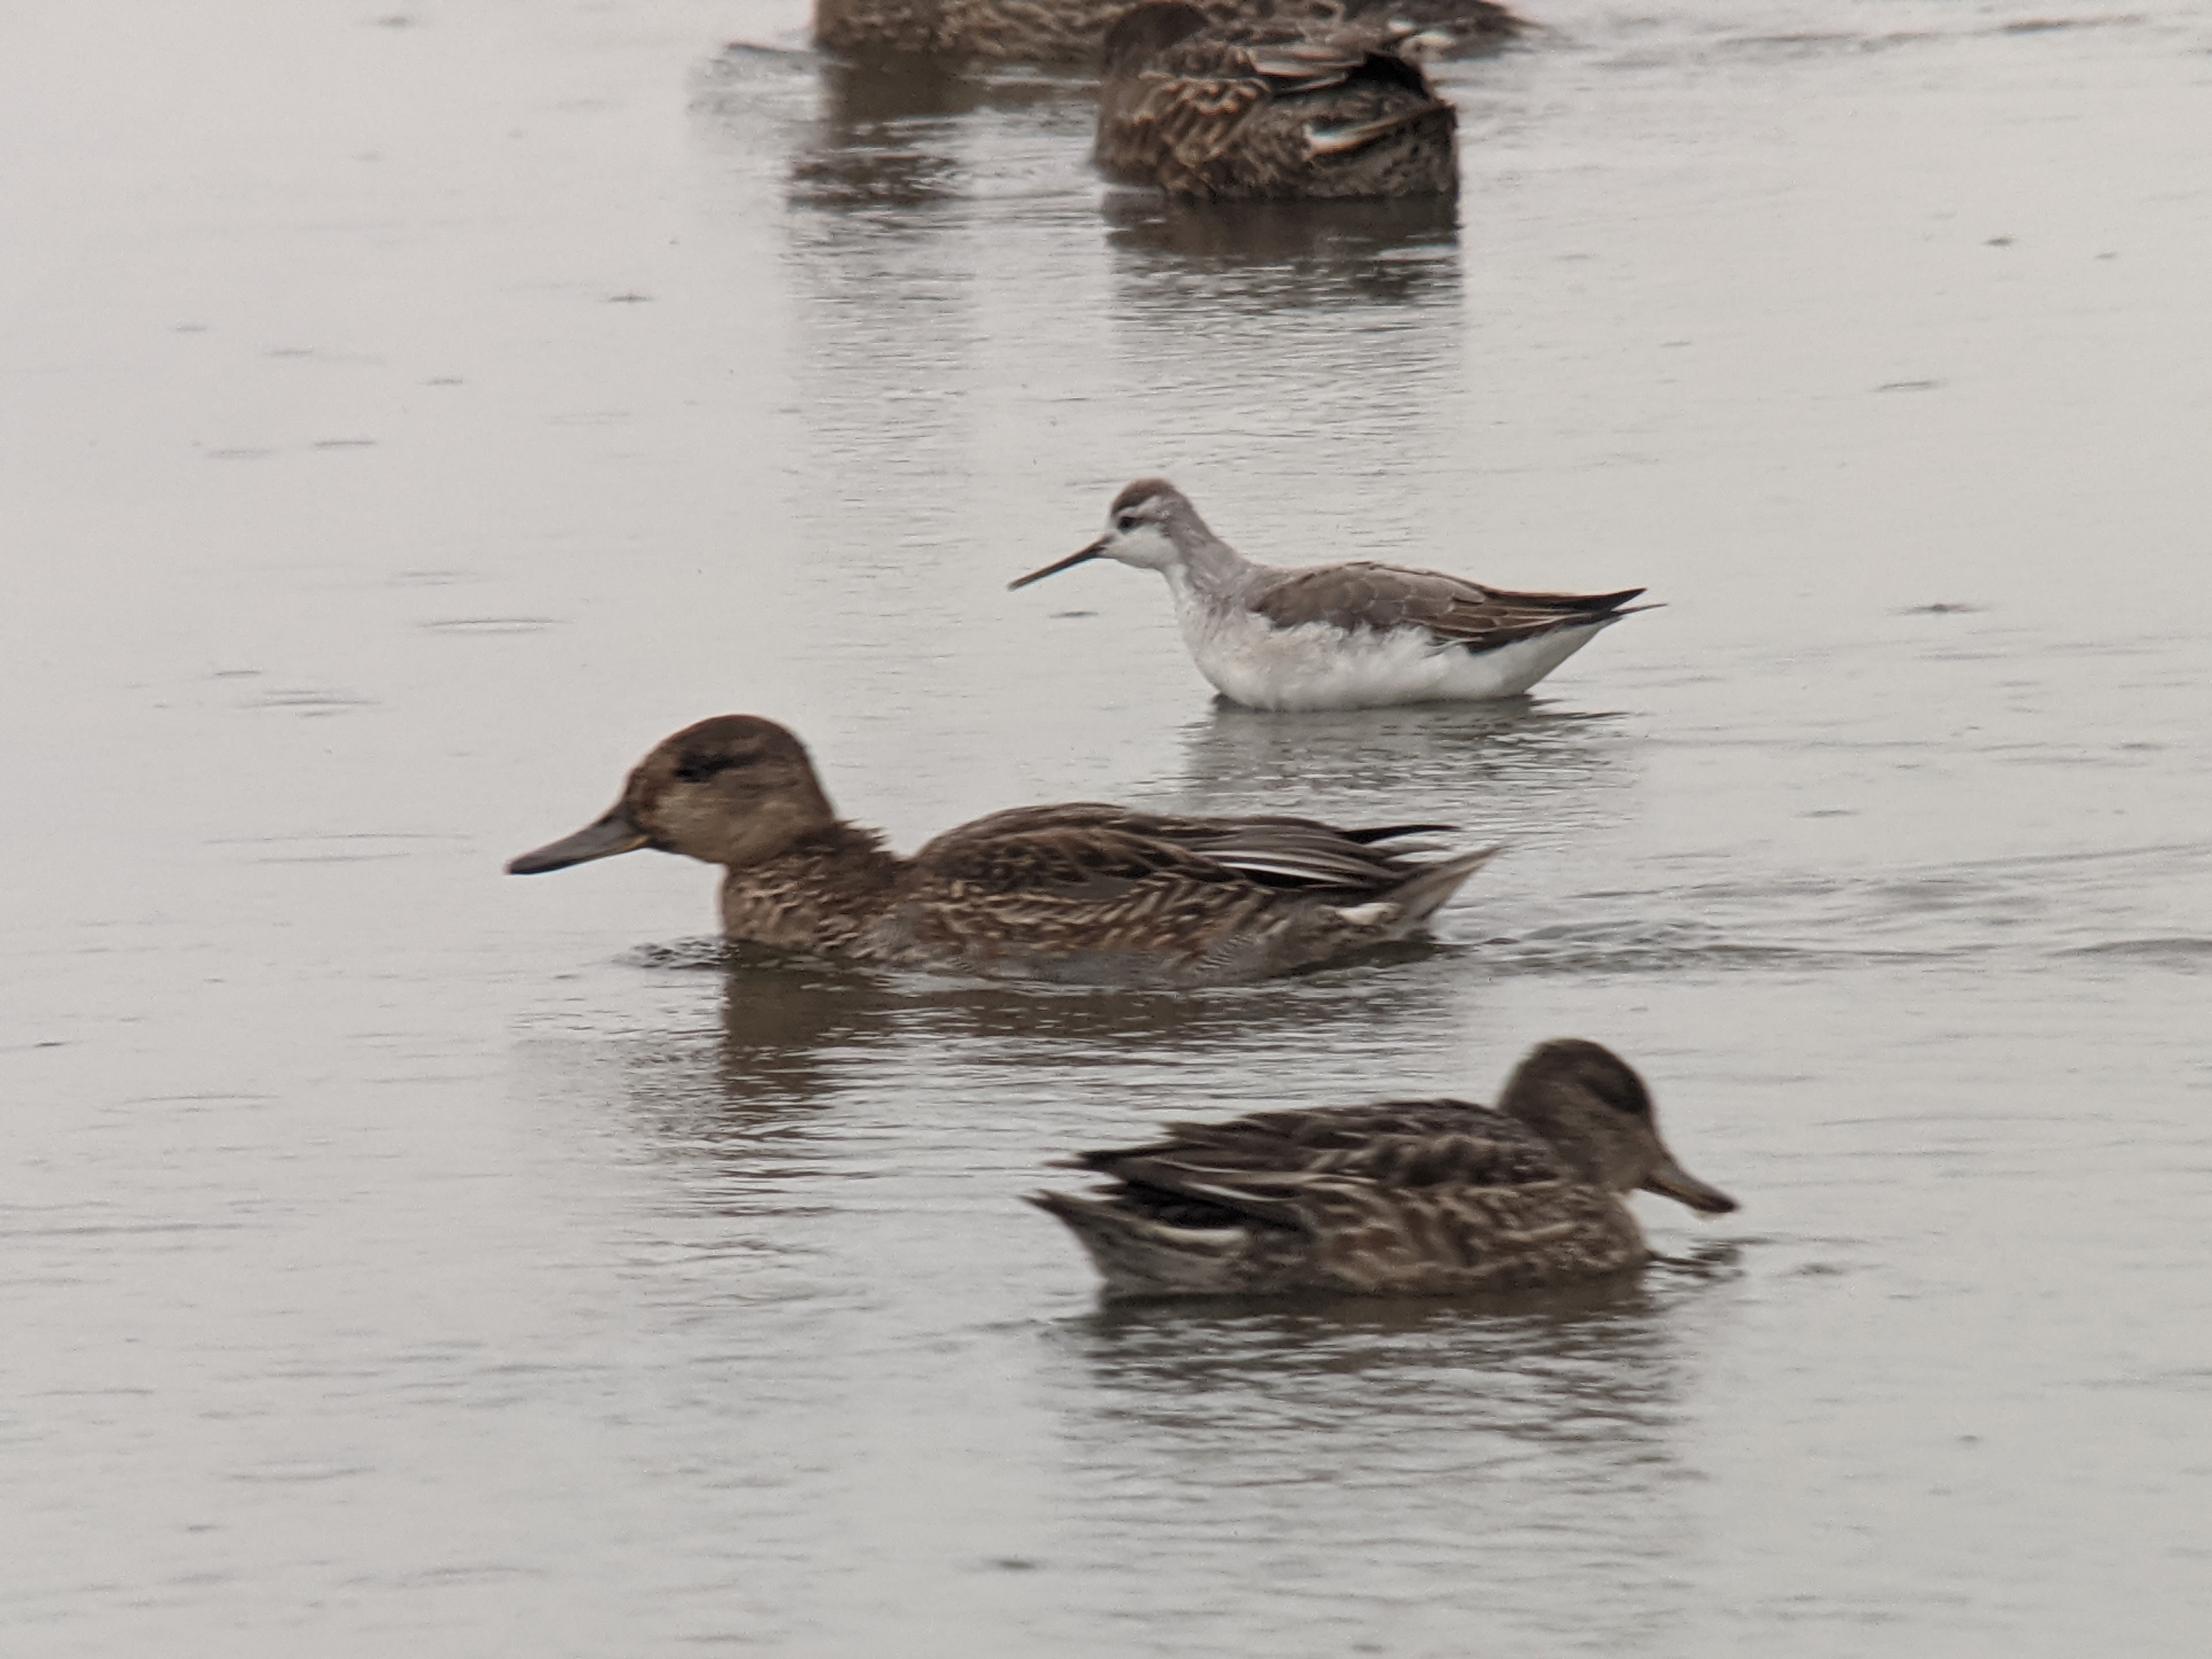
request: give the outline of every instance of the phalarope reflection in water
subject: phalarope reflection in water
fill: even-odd
[[[1261,1113],[1218,1124],[1171,1123],[1164,1139],[1142,1147],[1080,1154],[1066,1163],[1113,1179],[1115,1187],[1087,1197],[1046,1191],[1030,1198],[1073,1230],[1104,1277],[1107,1297],[1320,1291],[1430,1295],[1529,1288],[1614,1273],[1644,1263],[1651,1254],[1621,1194],[1640,1189],[1667,1196],[1705,1214],[1732,1212],[1736,1202],[1682,1170],[1659,1137],[1648,1089],[1632,1068],[1602,1045],[1577,1038],[1540,1043],[1517,1067],[1493,1109],[1451,1099]]]
[[[1277,711],[1350,709],[1427,702],[1492,699],[1525,692],[1613,622],[1649,606],[1629,606],[1644,588],[1595,595],[1512,592],[1441,573],[1363,561],[1285,570],[1249,561],[1211,531],[1186,496],[1163,479],[1144,479],[1128,484],[1114,501],[1106,532],[1080,551],[1010,583],[1016,589],[1097,557],[1161,572],[1169,584],[1185,641],[1200,671],[1225,697],[1250,708]]]
[[[802,744],[786,728],[758,717],[731,715],[703,720],[662,741],[630,774],[617,805],[582,830],[512,860],[509,873],[536,874],[648,847],[725,867],[719,908],[728,939],[890,966],[1104,984],[1200,986],[1263,979],[1411,936],[1498,848],[1424,860],[1407,855],[1434,849],[1401,840],[1451,826],[1407,824],[1346,830],[1292,817],[1182,817],[1090,802],[1042,805],[997,812],[939,836],[909,859],[887,851],[878,835],[836,817]]]

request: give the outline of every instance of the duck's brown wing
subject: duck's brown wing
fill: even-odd
[[[1380,843],[1408,835],[1449,828],[1437,825],[1397,825],[1347,830],[1297,817],[1213,818],[1151,814],[1104,804],[1073,803],[1004,811],[950,830],[925,845],[915,856],[915,866],[928,875],[1008,892],[1080,889],[1095,891],[1165,875],[1188,881],[1362,895],[1395,889],[1424,867],[1402,848],[1386,849]]]
[[[1349,630],[1422,627],[1440,641],[1483,652],[1554,630],[1610,619],[1644,591],[1641,588],[1595,595],[1529,592],[1497,589],[1443,573],[1363,562],[1290,571],[1250,598],[1251,608],[1279,629],[1322,622]]]
[[[1307,1225],[1317,1201],[1334,1208],[1349,1188],[1366,1188],[1376,1194],[1517,1187],[1561,1180],[1565,1174],[1553,1148],[1516,1121],[1486,1109],[1455,1100],[1388,1103],[1363,1107],[1261,1113],[1218,1124],[1171,1124],[1166,1139],[1146,1146],[1080,1154],[1068,1163],[1124,1182],[1132,1200],[1142,1203],[1147,1190],[1282,1225]]]
[[[1238,40],[1208,33],[1174,44],[1153,56],[1140,72],[1111,91],[1112,119],[1116,145],[1135,155],[1154,154],[1176,172],[1161,180],[1173,189],[1178,178],[1191,179],[1229,152],[1246,119],[1272,100],[1339,87],[1366,64],[1370,55],[1367,41],[1316,40],[1291,33],[1280,39]]]
[[[926,844],[915,855],[915,866],[926,877],[970,884],[1000,895],[1054,891],[1072,897],[1106,899],[1143,882],[1164,876],[1183,882],[1246,886],[1249,879],[1233,868],[1171,839],[1146,833],[1132,816],[1110,806],[1077,805],[1071,806],[1021,809],[994,814],[947,832]]]

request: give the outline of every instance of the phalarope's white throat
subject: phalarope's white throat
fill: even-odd
[[[1106,533],[1076,553],[1009,584],[1014,589],[1101,556],[1163,574],[1170,586],[1186,643],[1200,672],[1225,696],[1247,707],[1271,710],[1334,710],[1427,702],[1492,699],[1524,693],[1611,623],[1646,606],[1629,606],[1643,588],[1596,595],[1511,592],[1442,573],[1363,562],[1285,569],[1250,562],[1212,533],[1185,495],[1163,479],[1145,479],[1127,485],[1114,501]]]

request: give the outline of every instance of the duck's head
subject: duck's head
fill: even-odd
[[[1103,68],[1108,76],[1131,75],[1158,53],[1207,27],[1206,14],[1184,0],[1150,0],[1123,13],[1107,31],[1103,46]]]
[[[777,854],[804,836],[836,822],[804,745],[784,726],[755,716],[727,715],[701,721],[663,740],[631,771],[618,801],[601,817],[570,836],[516,858],[507,866],[508,874],[536,874],[648,847],[730,867],[755,864]]]
[[[1668,1196],[1702,1213],[1726,1213],[1738,1208],[1736,1201],[1683,1170],[1660,1138],[1650,1093],[1638,1074],[1612,1051],[1595,1042],[1572,1038],[1551,1040],[1534,1048],[1516,1070],[1498,1102],[1498,1109],[1522,1121],[1553,1145],[1578,1175],[1612,1191],[1644,1190]]]
[[[1090,560],[1103,557],[1141,568],[1165,571],[1182,564],[1194,549],[1216,540],[1188,498],[1164,479],[1136,480],[1121,489],[1110,508],[1105,533],[1078,552],[1009,583],[1010,589],[1017,589]]]

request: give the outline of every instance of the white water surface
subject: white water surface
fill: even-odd
[[[2212,9],[2197,0],[2041,10],[1988,0],[1556,1],[1528,48],[1453,69],[1467,187],[1457,207],[1172,212],[1092,178],[1079,81],[854,75],[807,57],[796,6],[699,0],[80,0],[0,18],[0,441],[8,600],[0,609],[4,1137],[0,1647],[12,1656],[1174,1656],[1218,1658],[2197,1655],[2212,1625]],[[1245,991],[1137,996],[716,963],[708,872],[646,854],[522,882],[500,863],[595,816],[656,738],[726,711],[770,714],[807,737],[840,807],[906,844],[994,807],[1065,798],[1451,823],[1511,846],[1445,914],[1437,949]],[[1638,1280],[1508,1304],[1100,1308],[1076,1248],[1016,1194],[1164,1117],[1492,1088],[1530,1042],[1567,1033],[1612,1043],[1646,1072],[1683,1163],[1744,1204],[1714,1224],[1638,1199],[1664,1262]],[[1284,717],[1214,707],[1150,577],[1091,566],[1012,595],[1005,582],[1084,543],[1122,482],[1170,476],[1244,551],[1280,563],[1375,556],[1522,587],[1649,588],[1666,606],[1609,630],[1520,704]]]

